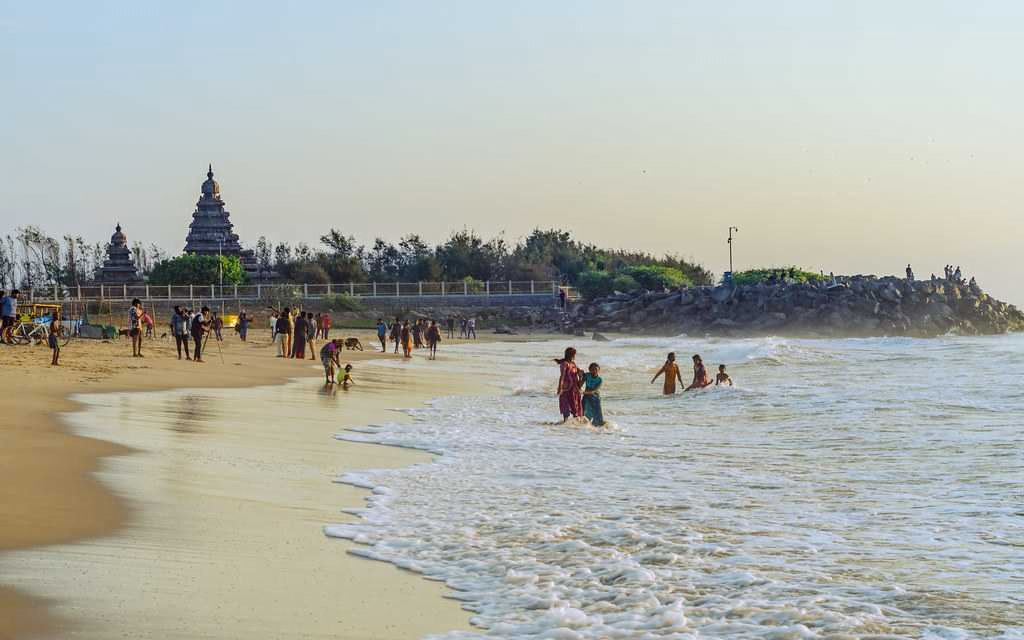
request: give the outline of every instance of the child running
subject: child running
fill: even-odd
[[[338,360],[339,356],[339,340],[335,339],[326,342],[320,351],[320,356],[325,372],[325,384],[335,384],[335,367],[340,365]]]
[[[667,356],[666,361],[662,367],[651,380],[651,385],[655,382],[659,376],[664,375],[665,377],[663,385],[663,395],[673,395],[676,391],[676,381],[678,380],[680,386],[684,385],[679,368],[675,361],[677,356],[674,352],[670,352]]]
[[[600,375],[600,367],[598,363],[591,363],[588,368],[588,372],[584,375],[584,389],[582,403],[584,413],[584,417],[588,419],[593,426],[597,427],[601,427],[605,425],[601,404],[600,391],[603,381]]]
[[[726,372],[726,365],[720,364],[718,368],[718,372],[716,376],[715,386],[723,385],[728,384],[729,386],[733,386],[733,382],[730,376]]]

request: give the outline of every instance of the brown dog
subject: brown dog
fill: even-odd
[[[363,351],[363,348],[359,339],[354,337],[349,337],[344,340],[344,345],[346,349],[350,350],[354,350]]]

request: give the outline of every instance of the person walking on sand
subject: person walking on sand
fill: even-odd
[[[416,319],[411,328],[412,338],[413,336],[413,346],[417,349],[422,348],[423,344],[422,337],[422,325],[420,319]]]
[[[209,307],[203,306],[200,311],[194,315],[191,321],[190,331],[194,342],[194,350],[193,361],[198,363],[203,362],[202,358],[203,340],[205,334],[210,331],[211,322],[207,319],[210,313]]]
[[[667,356],[666,361],[662,367],[651,380],[651,385],[655,382],[659,376],[664,375],[663,390],[663,395],[673,395],[676,391],[676,381],[678,380],[680,386],[684,385],[676,359],[676,353],[670,352]]]
[[[13,289],[8,296],[4,291],[0,290],[0,341],[11,343],[11,338],[10,333],[13,329],[16,320],[17,304],[17,298],[20,292],[16,289]]]
[[[222,333],[223,325],[223,319],[215,310],[212,314],[212,326],[215,337],[217,341],[223,341]]]
[[[441,332],[439,327],[435,321],[431,320],[430,326],[428,328],[426,334],[426,338],[429,349],[429,359],[436,360],[437,345],[441,340]]]
[[[152,316],[147,309],[143,314],[142,318],[142,322],[145,329],[145,337],[151,339],[154,337],[154,321]]]
[[[322,337],[325,341],[329,339],[329,333],[332,325],[332,321],[331,317],[328,313],[324,313],[321,320],[322,322]]]
[[[132,300],[128,315],[129,333],[132,343],[132,357],[143,357],[141,352],[142,342],[142,319],[144,312],[141,302],[138,298]]]
[[[387,325],[382,318],[378,318],[376,324],[377,336],[381,345],[382,353],[387,353],[387,337],[388,329]]]
[[[684,389],[684,392],[697,388],[697,389],[706,387],[712,384],[712,383],[700,355],[695,354],[692,358],[693,362],[694,377],[692,383]]]
[[[323,327],[322,320],[322,314],[318,312],[315,315],[315,332],[314,339],[321,337]]]
[[[276,322],[275,333],[281,337],[281,353],[280,357],[286,358],[290,357],[290,349],[291,345],[290,334],[291,330],[288,318],[289,312],[289,308],[285,307],[282,312],[278,315]]]
[[[246,311],[242,310],[239,315],[236,325],[241,341],[245,342],[247,338],[247,332],[249,321]]]
[[[178,360],[182,358],[183,346],[186,359],[191,360],[188,332],[188,319],[180,306],[176,305],[173,309],[170,322],[170,329],[176,345]]]
[[[395,345],[394,352],[397,355],[399,351],[401,340],[402,323],[398,317],[396,316],[395,320],[391,326],[390,336]]]
[[[582,376],[575,362],[577,352],[575,348],[569,347],[565,349],[563,358],[554,360],[559,366],[560,370],[557,391],[560,413],[563,419],[563,424],[568,422],[570,417],[581,418],[583,414],[581,388]]]
[[[403,324],[400,331],[400,336],[404,358],[411,358],[413,346],[412,341],[412,332],[408,320],[406,320]]]
[[[594,427],[601,427],[605,425],[601,403],[600,392],[603,381],[600,375],[600,368],[599,364],[595,362],[590,364],[587,372],[584,376],[584,389],[582,401],[584,416]]]

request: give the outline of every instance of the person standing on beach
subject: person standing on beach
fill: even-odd
[[[388,329],[387,325],[382,318],[378,318],[376,323],[377,335],[381,345],[382,353],[386,353],[387,349],[387,335]]]
[[[412,339],[412,331],[409,322],[406,320],[403,324],[400,333],[400,337],[402,344],[404,358],[411,358],[413,346]]]
[[[397,316],[394,322],[391,326],[390,336],[395,345],[394,353],[397,355],[400,347],[402,325],[400,320]]]
[[[332,325],[332,321],[331,316],[327,313],[322,314],[322,337],[325,341],[329,339],[329,333]]]
[[[180,306],[176,305],[173,309],[170,322],[170,329],[176,345],[178,359],[182,359],[182,351],[184,346],[184,354],[187,360],[191,360],[188,335],[188,319]]]
[[[145,337],[152,339],[154,336],[154,320],[151,314],[147,311],[143,312],[142,320],[145,330]]]
[[[427,330],[426,335],[426,340],[429,347],[429,359],[436,360],[437,345],[441,340],[441,332],[439,327],[436,322],[432,320],[430,325]]]
[[[61,330],[59,317],[54,317],[49,324],[47,339],[48,345],[52,352],[51,366],[59,366],[60,345],[58,340],[58,336]]]
[[[198,314],[192,317],[190,329],[194,344],[194,349],[193,362],[203,362],[202,358],[203,340],[204,336],[210,329],[211,322],[207,319],[210,313],[209,307],[203,306]]]
[[[215,310],[212,314],[212,326],[215,337],[217,341],[223,341],[222,333],[223,325],[223,319]]]
[[[453,315],[449,315],[446,322],[447,326],[448,336],[447,336],[450,340],[455,338],[454,332],[455,328],[455,319]]]
[[[133,299],[128,313],[129,333],[132,343],[132,353],[133,357],[143,357],[141,352],[142,340],[142,319],[144,313],[141,302],[138,298]]]
[[[322,321],[322,316],[319,312],[315,314],[315,327],[314,340],[320,337],[322,333],[323,326]]]
[[[272,311],[270,315],[269,322],[271,334],[271,338],[272,344],[276,341],[277,333],[277,329],[278,319],[279,315],[277,311]]]
[[[664,375],[665,377],[663,385],[663,395],[673,395],[676,391],[676,381],[678,381],[681,387],[684,383],[682,379],[678,365],[676,362],[676,353],[670,352],[667,356],[666,361],[662,367],[651,380],[651,385],[655,382],[659,376]]]
[[[684,392],[697,388],[697,389],[706,387],[712,384],[704,364],[700,355],[695,354],[692,358],[693,362],[694,375],[692,383],[684,389]]]
[[[307,323],[307,332],[308,340],[307,338],[310,354],[310,359],[315,359],[315,346],[316,332],[315,323],[316,321],[312,313],[306,313]]]
[[[241,341],[245,342],[247,338],[247,332],[249,321],[246,311],[242,310],[239,315],[236,325]]]
[[[285,307],[282,312],[278,315],[276,322],[275,333],[281,336],[281,353],[280,357],[286,358],[290,357],[290,349],[291,345],[290,334],[290,324],[288,320],[289,308]]]
[[[565,350],[563,359],[554,359],[560,368],[559,379],[557,393],[559,400],[559,407],[564,423],[568,422],[570,417],[579,418],[583,416],[581,389],[582,379],[580,372],[575,362],[577,352],[575,348],[569,346]]]
[[[471,337],[474,341],[477,337],[476,332],[476,319],[474,315],[467,320],[467,339]]]
[[[294,321],[292,339],[293,348],[290,356],[297,359],[304,359],[305,355],[305,348],[307,337],[307,325],[305,312],[299,311]]]
[[[16,321],[17,297],[20,292],[16,289],[11,291],[10,295],[6,295],[6,292],[0,290],[0,340],[11,343],[10,334]]]

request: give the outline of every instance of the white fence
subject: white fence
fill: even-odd
[[[57,286],[33,289],[23,292],[30,302],[41,301],[83,302],[140,299],[150,301],[172,300],[245,301],[303,298],[316,299],[334,295],[346,295],[358,298],[503,296],[547,295],[557,297],[561,288],[571,300],[575,298],[575,291],[568,287],[561,287],[557,281],[455,281],[447,282],[380,283],[308,284],[204,285],[86,285],[67,287]]]

